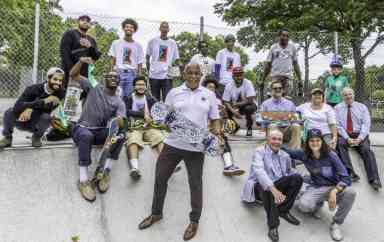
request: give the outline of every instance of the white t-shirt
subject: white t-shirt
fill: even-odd
[[[244,79],[242,85],[239,87],[236,86],[235,81],[232,81],[225,86],[225,88],[222,99],[227,102],[236,102],[240,101],[245,100],[245,98],[257,96],[253,85],[251,81]]]
[[[307,120],[308,125],[308,129],[312,129],[315,128],[321,130],[321,131],[323,135],[330,134],[331,134],[331,130],[329,126],[329,125],[334,124],[335,126],[336,122],[336,116],[333,108],[329,105],[324,103],[322,108],[319,110],[313,110],[311,107],[311,103],[305,103],[299,106],[298,106],[296,110],[300,112],[301,112],[302,116],[305,120]]]
[[[224,85],[226,85],[232,81],[232,72],[233,68],[238,67],[242,66],[241,65],[240,55],[236,52],[232,51],[231,53],[228,49],[223,49],[219,51],[218,52],[216,58],[216,64],[220,64],[220,80],[219,82]]]
[[[119,39],[113,41],[109,51],[108,54],[110,56],[116,58],[116,67],[119,69],[133,69],[137,70],[139,64],[142,64],[144,61],[144,54],[142,46],[137,42],[136,41],[132,42],[127,42],[127,41],[123,39]]]
[[[159,36],[149,41],[146,52],[146,55],[151,57],[151,63],[149,73],[149,77],[155,79],[167,79],[168,69],[172,65],[175,60],[179,59],[179,54],[178,47],[176,43],[173,39],[162,40]]]
[[[203,76],[204,77],[214,72],[215,65],[215,61],[211,58],[207,56],[206,57],[201,54],[196,54],[191,58],[190,63],[191,64],[197,64],[200,66]]]

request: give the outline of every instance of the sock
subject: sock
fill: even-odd
[[[80,176],[79,178],[80,182],[84,182],[88,181],[88,167],[86,166],[80,166]]]
[[[232,156],[230,152],[227,152],[223,154],[222,157],[224,164],[224,168],[225,168],[229,167],[233,165],[232,158]]]
[[[109,158],[107,158],[104,166],[104,169],[108,169],[111,170],[113,165],[113,160]]]
[[[138,159],[131,159],[130,161],[130,165],[131,169],[138,169],[139,168],[138,165]]]

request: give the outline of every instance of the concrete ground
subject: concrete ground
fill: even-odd
[[[190,196],[185,168],[173,175],[169,182],[169,187],[164,210],[164,219],[147,230],[141,231],[137,229],[138,223],[150,213],[154,180],[156,154],[147,147],[141,152],[140,161],[143,176],[140,181],[134,182],[130,179],[125,151],[113,168],[110,191],[103,195],[98,194],[97,200],[93,203],[89,203],[82,199],[77,189],[76,183],[78,179],[77,151],[71,144],[52,149],[25,149],[7,150],[0,153],[0,241],[11,242],[39,242],[44,241],[71,242],[71,236],[79,236],[81,242],[171,242],[182,241],[182,235],[188,223],[189,203]],[[240,202],[240,193],[247,174],[241,177],[229,178],[222,175],[222,163],[218,158],[206,157],[204,171],[204,207],[198,234],[192,241],[207,242],[228,242],[269,241],[266,234],[267,229],[263,207],[249,207]],[[381,225],[384,220],[384,192],[377,193],[370,188],[365,178],[365,172],[361,161],[352,151],[354,166],[363,179],[353,185],[357,192],[357,200],[343,227],[346,242],[384,242],[384,232]],[[301,219],[302,225],[295,227],[282,220],[280,228],[280,241],[291,242],[316,242],[331,241],[328,231],[331,214],[325,205],[322,210],[322,220],[316,220],[300,213],[295,208],[292,212]],[[254,140],[242,141],[238,138],[231,142],[237,164],[248,171],[251,163],[252,151],[258,143]],[[384,172],[384,147],[374,146],[382,179]],[[20,133],[15,141],[19,143],[25,143],[25,133]],[[382,134],[374,136],[373,143],[378,144],[384,137]],[[96,159],[99,150],[95,149],[93,155]]]

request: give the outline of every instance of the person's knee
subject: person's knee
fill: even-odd
[[[354,201],[356,197],[356,191],[351,187],[346,187],[343,192],[343,195],[346,200],[350,201]]]
[[[292,178],[291,177],[292,181],[292,184],[296,186],[301,186],[303,182],[303,179],[301,175],[299,174],[295,174],[291,176]]]
[[[302,196],[299,200],[297,204],[297,208],[302,212],[306,213],[310,213],[314,211],[316,207],[316,205],[315,201],[311,201],[311,200]]]
[[[94,136],[90,131],[86,130],[81,131],[83,132],[79,131],[80,133],[78,135],[78,139],[80,142],[91,143],[94,138]]]

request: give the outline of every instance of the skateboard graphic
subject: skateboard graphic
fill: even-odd
[[[256,113],[256,123],[262,127],[263,128],[267,128],[270,124],[275,125],[279,127],[287,127],[292,125],[293,124],[298,124],[302,125],[304,122],[299,112],[295,112],[275,111],[269,111],[267,112],[260,112]]]
[[[180,139],[195,146],[203,144],[204,148],[204,152],[209,155],[216,156],[221,154],[221,145],[219,140],[216,136],[212,134],[206,129],[202,128],[198,126],[179,112],[173,109],[169,106],[165,104],[157,102],[153,105],[151,109],[151,116],[156,123],[167,125],[170,131],[170,132]]]

